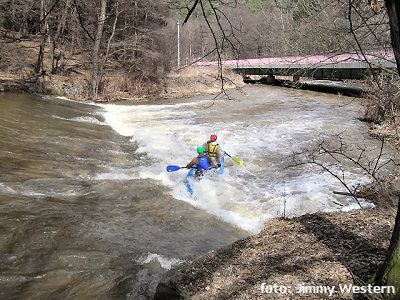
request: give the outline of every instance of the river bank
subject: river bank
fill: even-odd
[[[350,212],[309,214],[291,219],[273,219],[267,222],[259,234],[240,240],[225,248],[205,254],[188,264],[184,264],[166,273],[157,288],[155,299],[295,299],[332,299],[327,292],[308,293],[296,290],[299,285],[320,286],[336,286],[333,299],[353,299],[353,295],[339,292],[339,285],[367,285],[368,281],[384,258],[389,243],[394,221],[394,211],[378,209],[368,209]],[[275,285],[282,289],[268,292],[266,287]]]
[[[138,102],[143,102],[149,99],[159,98],[166,99],[173,99],[187,98],[199,95],[216,95],[221,93],[222,82],[218,75],[218,68],[195,66],[184,68],[168,73],[163,81],[156,83],[137,83],[144,86],[137,89],[137,93],[127,92],[121,84],[121,79],[125,76],[122,74],[116,74],[105,77],[105,87],[106,91],[100,96],[93,101],[95,102],[113,102],[127,100]],[[35,94],[42,94],[65,97],[74,100],[84,102],[88,100],[88,91],[87,76],[81,75],[66,76],[46,74],[38,78],[32,78],[22,79],[0,71],[0,92],[21,92]],[[224,78],[224,90],[227,91],[233,89],[240,88],[245,85],[240,75],[236,74],[229,70],[224,70],[223,74]],[[143,90],[148,90],[159,91],[159,93],[151,93],[144,95]],[[160,85],[158,86],[151,86],[149,85]]]
[[[45,60],[41,74],[35,74],[35,67],[37,59],[40,40],[37,36],[29,36],[22,39],[18,33],[2,30],[0,27],[0,42],[2,46],[0,50],[0,92],[22,92],[26,93],[59,96],[82,102],[89,101],[89,89],[92,69],[91,54],[87,51],[68,53],[68,59],[63,60],[63,67],[54,74],[50,71],[52,67],[50,62],[51,52],[47,43],[44,52]],[[222,84],[219,71],[217,67],[198,66],[194,65],[183,67],[178,70],[163,69],[159,72],[150,76],[143,76],[136,74],[126,74],[115,59],[111,59],[103,74],[98,96],[91,100],[95,102],[112,102],[124,100],[130,100],[136,102],[143,102],[149,99],[186,98],[198,95],[213,95],[221,93]],[[224,90],[233,89],[245,86],[241,76],[229,70],[223,70]]]

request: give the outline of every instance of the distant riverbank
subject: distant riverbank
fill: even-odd
[[[223,75],[223,85],[217,67],[206,67],[192,66],[168,73],[163,81],[159,83],[160,87],[156,88],[147,88],[150,90],[161,90],[161,93],[151,93],[147,95],[143,95],[141,91],[136,94],[118,88],[118,83],[123,75],[118,76],[114,75],[106,78],[108,86],[115,86],[113,89],[109,88],[100,96],[94,102],[112,102],[124,100],[145,101],[148,99],[167,98],[186,98],[198,95],[216,95],[222,92],[222,86],[224,90],[229,90],[245,86],[241,76],[229,70],[224,70]],[[41,77],[29,79],[22,79],[3,72],[0,75],[0,92],[21,92],[37,94],[44,94],[56,96],[60,96],[79,101],[88,101],[87,77],[82,75],[73,75],[69,76],[51,75],[45,74]],[[143,85],[150,84],[150,83],[140,83]],[[153,85],[157,83],[151,83]]]
[[[183,98],[198,95],[220,94],[222,88],[228,90],[244,86],[242,76],[229,70],[224,70],[222,75],[224,79],[222,83],[220,76],[220,70],[216,67],[199,66],[193,65],[176,70],[172,70],[161,66],[158,73],[144,75],[140,73],[127,74],[127,71],[121,68],[118,61],[110,58],[109,64],[102,74],[98,94],[94,99],[89,99],[89,88],[93,69],[90,51],[68,53],[68,58],[64,62],[63,68],[52,74],[50,60],[51,52],[47,43],[44,52],[45,58],[42,70],[38,75],[34,68],[37,62],[40,39],[34,35],[23,38],[17,32],[5,31],[0,29],[0,41],[2,48],[0,52],[0,92],[19,92],[60,96],[83,102],[90,100],[97,102],[113,102],[123,100],[144,101],[148,99]]]

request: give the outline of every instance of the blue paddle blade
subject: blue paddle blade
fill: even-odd
[[[167,166],[167,172],[172,172],[176,171],[180,169],[180,167],[175,165],[171,165]]]
[[[222,156],[220,170],[219,168],[218,174],[221,175],[224,173],[224,156]]]

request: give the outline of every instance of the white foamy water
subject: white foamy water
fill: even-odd
[[[18,192],[16,191],[10,187],[4,184],[5,183],[0,183],[0,193],[3,194],[15,194]]]
[[[343,190],[342,186],[332,177],[317,171],[310,167],[299,169],[284,169],[293,150],[298,150],[325,134],[330,134],[342,132],[352,140],[367,138],[365,125],[355,120],[361,107],[357,104],[342,105],[350,99],[328,95],[267,87],[247,89],[248,95],[238,94],[231,100],[220,100],[210,107],[212,100],[204,99],[188,101],[183,103],[163,105],[146,105],[128,106],[107,104],[103,105],[105,121],[121,135],[132,137],[131,141],[138,144],[138,151],[146,153],[150,159],[146,165],[135,171],[139,178],[157,179],[161,184],[170,187],[172,197],[204,210],[225,221],[253,233],[258,232],[266,219],[282,215],[284,210],[286,215],[292,216],[321,211],[347,210],[356,208],[354,200],[334,195],[332,190]],[[208,177],[194,184],[194,197],[188,194],[183,183],[187,169],[167,174],[165,167],[170,164],[184,166],[196,155],[195,150],[197,146],[203,144],[213,132],[218,134],[218,140],[225,151],[230,154],[241,157],[245,162],[245,168],[236,167],[226,156],[226,173],[222,176]],[[349,169],[346,176],[354,184],[368,182],[368,178],[356,169]],[[98,175],[102,178],[117,178],[118,170],[113,170],[107,175]]]
[[[182,263],[186,261],[180,259],[174,258],[168,258],[161,255],[152,253],[148,253],[147,255],[143,255],[136,261],[140,264],[147,264],[153,261],[158,261],[158,262],[163,269],[169,270],[173,267]]]
[[[85,116],[69,118],[65,118],[60,116],[54,115],[52,116],[55,118],[70,121],[81,122],[85,123],[89,123],[99,125],[106,125],[106,124],[100,121],[94,117],[90,116]]]
[[[67,184],[62,180],[53,180],[49,179],[41,180],[28,180],[22,183],[9,183],[9,185],[3,184],[5,183],[0,183],[0,194],[5,194],[29,196],[35,198],[51,197],[66,198],[73,198],[81,194],[79,190],[72,186]]]

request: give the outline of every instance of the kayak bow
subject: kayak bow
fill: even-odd
[[[193,168],[191,169],[190,169],[185,178],[184,182],[187,192],[191,195],[193,195],[193,182],[195,179],[195,169]],[[218,175],[223,175],[224,171],[224,156],[222,156],[220,167],[218,171]],[[201,178],[197,179],[200,180],[201,180]]]

